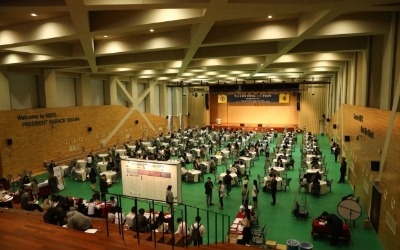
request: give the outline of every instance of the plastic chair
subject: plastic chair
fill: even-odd
[[[293,178],[289,178],[287,179],[286,180],[286,181],[282,183],[282,187],[284,187],[285,193],[288,187],[290,192],[290,185],[289,185],[292,179]]]
[[[264,245],[266,240],[266,223],[265,225],[258,229],[253,230],[252,241],[253,244],[260,245]]]
[[[327,181],[327,187],[329,188],[329,192],[331,192],[331,188],[333,183],[333,179],[329,180],[331,181]]]

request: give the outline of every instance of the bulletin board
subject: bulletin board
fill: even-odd
[[[181,179],[181,174],[179,161],[151,161],[128,158],[121,161],[121,169],[123,189],[123,194],[126,195],[149,199],[153,199],[162,201],[166,201],[166,192],[168,185],[172,185],[172,193],[177,197],[176,202],[180,203],[182,202]]]

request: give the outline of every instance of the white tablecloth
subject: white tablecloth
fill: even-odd
[[[106,172],[102,172],[101,171],[100,176],[104,174],[106,175],[106,179],[109,180],[113,181],[111,182],[116,182],[116,177],[117,173],[114,171],[104,171]]]
[[[277,189],[278,191],[282,190],[282,178],[280,177],[276,177],[277,183]],[[267,176],[265,177],[264,178],[264,187],[266,183],[266,182],[271,179],[269,178],[271,177]]]
[[[80,166],[81,168],[85,169],[86,167],[87,161],[85,160],[77,160],[77,162]]]
[[[232,178],[231,185],[235,185],[237,180],[237,174],[235,173],[230,173],[230,175]],[[222,178],[226,175],[225,171],[224,173],[221,173],[219,179],[222,180],[224,179]]]
[[[187,171],[192,174],[193,174],[194,178],[194,182],[197,183],[195,182],[199,182],[199,176],[201,173],[201,171],[199,170],[191,169]]]
[[[101,172],[103,172],[107,171],[107,168],[108,162],[98,162],[97,165],[99,168]]]
[[[277,173],[278,171],[278,176],[282,177],[283,175],[283,173],[285,169],[284,167],[271,167],[269,169],[270,173],[272,169],[273,168]]]
[[[126,154],[126,149],[119,149],[115,150],[116,154],[119,154],[121,156],[125,156]]]
[[[319,181],[320,185],[320,195],[326,194],[327,192],[327,182],[323,180],[321,180]],[[312,191],[312,187],[313,183],[309,183],[308,188],[308,192],[311,193]]]
[[[83,181],[86,181],[86,169],[84,168],[81,169],[74,172],[79,176],[81,177],[79,178]]]
[[[250,167],[251,159],[252,158],[246,157],[243,156],[243,157],[238,158],[241,159],[245,161],[245,165],[246,167]]]

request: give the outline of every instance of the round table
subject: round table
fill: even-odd
[[[276,177],[277,183],[277,189],[278,191],[282,190],[282,178],[280,177]],[[265,176],[267,177],[264,177],[264,187],[266,184],[266,182],[271,180],[269,176]]]
[[[236,183],[237,178],[237,174],[235,173],[230,173],[230,175],[232,178],[231,185],[235,185]],[[222,180],[223,180],[224,176],[225,178],[226,173],[224,172],[225,173],[221,173],[219,179]]]

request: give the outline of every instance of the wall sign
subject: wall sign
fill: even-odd
[[[228,95],[227,96],[227,102],[230,103],[289,103],[290,98],[290,94],[230,94]]]
[[[33,127],[47,125],[52,125],[62,123],[67,123],[76,122],[80,121],[80,117],[61,117],[56,114],[58,113],[44,113],[40,114],[22,115],[17,115],[17,120],[21,121],[21,126],[24,127]]]

